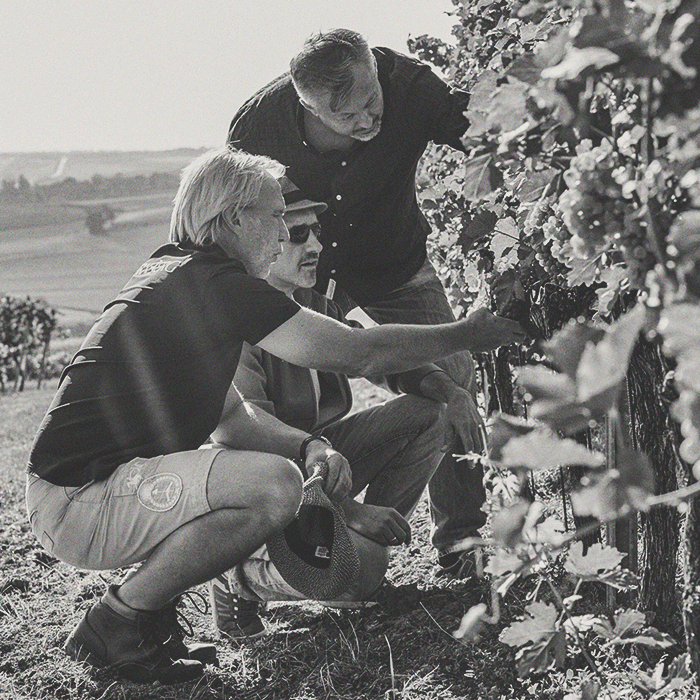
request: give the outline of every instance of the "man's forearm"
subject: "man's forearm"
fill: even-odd
[[[284,423],[264,410],[244,400],[237,406],[232,414],[228,416],[225,424],[219,425],[211,437],[218,443],[223,444],[233,449],[273,453],[292,459],[297,459],[302,442],[308,437],[308,433],[292,427]]]

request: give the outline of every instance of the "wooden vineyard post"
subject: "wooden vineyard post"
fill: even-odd
[[[625,562],[626,567],[634,573],[638,573],[638,520],[636,514],[628,518],[607,523],[605,527],[607,545],[615,547],[621,552],[627,555]],[[609,470],[618,468],[617,455],[617,446],[629,442],[628,413],[628,405],[625,391],[622,398],[621,403],[621,416],[616,420],[607,415],[605,421],[605,441],[606,465]],[[631,593],[618,591],[610,586],[606,586],[606,604],[611,609],[615,609],[618,602],[630,604]]]

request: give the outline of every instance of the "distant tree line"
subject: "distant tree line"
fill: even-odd
[[[24,390],[26,379],[35,379],[40,388],[43,379],[61,372],[58,364],[49,361],[49,350],[51,339],[57,328],[57,311],[41,299],[21,298],[5,295],[0,297],[0,392]]]
[[[88,180],[78,180],[72,177],[46,184],[31,184],[23,174],[16,179],[3,179],[0,191],[0,202],[5,204],[18,203],[56,202],[68,200],[93,200],[173,191],[177,189],[179,181],[179,173],[154,173],[150,175],[125,176],[119,173],[109,177],[95,174]]]

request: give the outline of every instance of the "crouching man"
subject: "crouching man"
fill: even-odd
[[[237,448],[241,433],[238,423],[242,399],[261,408],[286,424],[307,431],[330,444],[349,461],[352,478],[351,492],[340,504],[361,560],[358,577],[334,605],[348,606],[371,595],[382,580],[387,565],[386,547],[410,542],[411,530],[407,521],[454,436],[464,434],[473,445],[480,442],[481,417],[470,410],[474,405],[465,391],[435,364],[384,378],[382,383],[393,391],[407,394],[349,416],[353,397],[346,374],[322,372],[291,364],[259,348],[244,343],[239,365],[214,439],[220,444]],[[348,324],[337,304],[313,290],[321,248],[322,232],[317,216],[327,205],[307,199],[286,176],[280,181],[286,206],[284,219],[290,235],[279,258],[271,267],[267,282],[304,306]],[[299,600],[309,597],[284,581],[264,546],[241,564],[209,583],[215,624],[228,638],[256,637],[266,630],[258,612],[265,601]],[[366,488],[363,503],[353,500]]]
[[[113,586],[84,616],[68,639],[66,650],[71,657],[98,667],[109,667],[131,681],[172,683],[200,677],[212,650],[186,647],[175,622],[174,608],[181,593],[232,568],[289,524],[296,514],[302,494],[302,474],[293,461],[309,433],[261,432],[255,420],[237,449],[198,450],[217,427],[245,340],[297,365],[364,375],[405,371],[456,351],[489,349],[523,338],[521,326],[483,311],[461,321],[440,326],[387,326],[364,330],[354,329],[302,307],[263,280],[289,236],[283,219],[285,206],[278,181],[284,168],[272,160],[225,148],[205,153],[184,170],[174,204],[169,243],[158,249],[139,269],[99,317],[60,379],[58,390],[33,444],[28,464],[27,505],[32,529],[48,552],[77,568],[106,570],[144,562],[121,586]],[[305,450],[305,464],[326,463],[325,493],[336,502],[344,499],[352,486],[348,461],[326,444],[315,439]]]

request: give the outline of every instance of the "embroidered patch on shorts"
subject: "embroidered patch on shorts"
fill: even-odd
[[[142,505],[149,510],[157,512],[164,512],[173,508],[178,502],[183,489],[182,479],[179,475],[172,473],[155,474],[147,478],[140,483],[137,493],[137,498]]]

